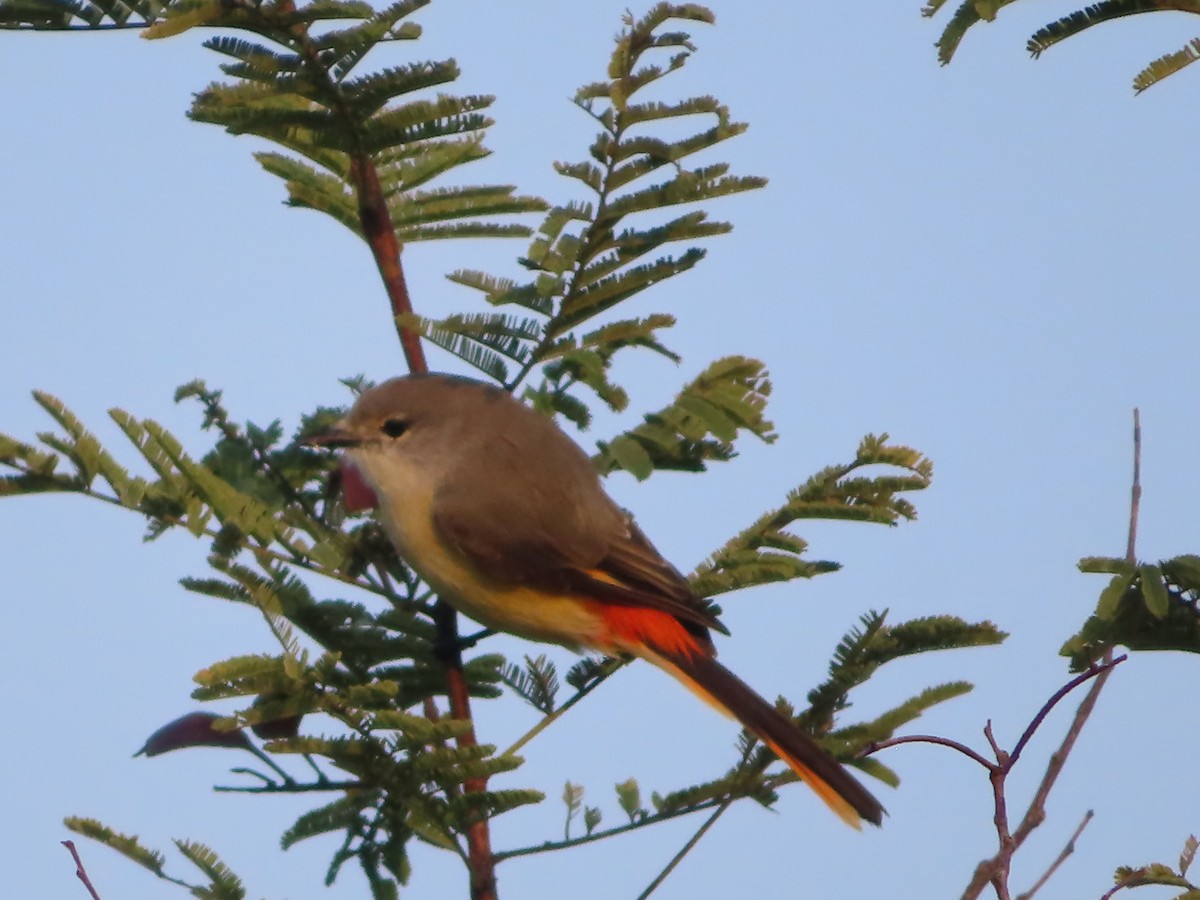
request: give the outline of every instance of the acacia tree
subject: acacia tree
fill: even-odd
[[[577,90],[574,104],[594,121],[596,138],[575,163],[557,163],[565,195],[554,200],[528,196],[511,187],[460,184],[460,167],[484,156],[489,96],[430,96],[459,74],[451,61],[390,60],[364,75],[367,58],[417,45],[416,0],[378,10],[356,2],[183,2],[170,5],[0,0],[0,23],[30,30],[138,28],[154,39],[215,28],[205,45],[225,57],[226,80],[198,94],[191,117],[266,140],[279,148],[256,155],[263,168],[285,182],[289,204],[325,213],[361,237],[372,252],[409,369],[425,370],[422,340],[432,342],[549,415],[583,427],[597,404],[620,411],[633,401],[611,374],[617,351],[639,347],[675,359],[663,336],[673,316],[621,317],[621,303],[703,261],[701,243],[729,230],[705,209],[721,196],[764,187],[761,178],[733,175],[711,152],[745,128],[712,96],[658,100],[693,49],[690,36],[668,28],[713,20],[701,6],[659,4],[639,18],[627,17],[602,78]],[[322,833],[342,835],[327,880],[353,861],[377,898],[395,896],[409,874],[409,842],[418,840],[462,859],[474,898],[496,896],[496,866],[516,856],[555,851],[695,813],[705,813],[696,838],[733,803],[749,799],[768,806],[794,778],[748,737],[729,767],[702,784],[664,787],[647,794],[632,778],[614,791],[625,821],[610,826],[571,783],[562,794],[568,819],[582,817],[582,834],[515,847],[493,847],[487,823],[498,814],[543,798],[520,785],[520,749],[550,726],[569,727],[571,711],[625,663],[619,659],[585,659],[561,678],[544,656],[513,663],[487,651],[487,638],[462,640],[454,615],[403,565],[373,521],[344,513],[332,461],[295,440],[330,423],[340,411],[312,410],[297,434],[233,419],[220,392],[194,381],[175,395],[199,404],[212,449],[197,460],[155,421],[112,411],[143,463],[140,476],[117,460],[56,397],[34,395],[60,429],[33,442],[0,435],[3,495],[70,491],[144,515],[150,537],[181,528],[209,542],[211,574],[183,579],[188,589],[260,611],[271,650],[218,662],[197,674],[199,700],[238,700],[236,716],[189,713],[152,735],[144,750],[150,755],[197,745],[226,745],[257,757],[243,790],[263,794],[313,793],[322,798],[283,835],[285,847]],[[836,571],[836,563],[806,559],[806,543],[789,529],[804,519],[825,517],[893,525],[916,515],[907,494],[929,485],[931,465],[917,452],[868,435],[849,461],[818,472],[709,556],[691,575],[696,592],[708,596]],[[897,781],[875,754],[924,709],[970,689],[960,680],[934,685],[867,722],[840,722],[851,692],[886,662],[924,651],[997,642],[999,630],[947,616],[889,625],[881,613],[867,612],[849,630],[797,720],[838,757],[887,782]],[[625,470],[642,479],[667,469],[697,472],[733,456],[738,440],[774,438],[764,410],[771,386],[759,361],[734,355],[713,361],[665,407],[645,412],[639,425],[595,443],[599,471]],[[503,276],[465,268],[448,276],[476,293],[478,305],[435,322],[406,286],[399,248],[450,237],[523,240],[515,271]],[[197,884],[169,873],[163,856],[105,824],[75,817],[67,825],[204,897],[243,897],[242,883],[204,844],[181,842],[178,849],[203,873]],[[469,705],[484,700],[530,703],[543,718],[513,746],[496,749],[474,732]],[[1184,604],[1189,575],[1106,562],[1123,579],[1119,600],[1135,613],[1162,600]],[[1103,657],[1115,636],[1092,634],[1076,647],[1083,683],[1110,670]],[[1012,752],[982,763],[1000,785],[1050,704]],[[982,871],[980,887],[1004,884],[1010,851]]]
[[[658,4],[639,19],[627,15],[602,79],[577,90],[574,104],[595,123],[596,137],[581,161],[554,165],[572,187],[559,202],[521,195],[512,187],[455,183],[460,167],[482,157],[490,96],[428,95],[458,75],[453,61],[404,61],[364,73],[367,54],[419,37],[411,16],[428,1],[405,0],[379,11],[352,0],[247,4],[186,1],[175,5],[5,3],[0,14],[8,24],[36,29],[141,27],[146,38],[166,38],[200,27],[220,29],[205,45],[230,60],[221,66],[228,79],[197,94],[191,118],[263,138],[280,148],[255,154],[263,169],[285,181],[289,204],[325,213],[364,239],[371,249],[410,372],[426,370],[421,340],[431,341],[547,414],[586,427],[594,402],[621,411],[631,400],[610,374],[619,351],[636,347],[677,359],[661,339],[673,316],[619,317],[619,304],[703,260],[699,242],[730,230],[702,207],[726,195],[763,187],[762,178],[730,174],[727,163],[693,160],[746,130],[714,97],[643,100],[647,90],[685,65],[691,38],[667,24],[712,22],[701,6]],[[543,797],[513,784],[521,748],[604,683],[626,660],[586,658],[562,677],[572,693],[559,698],[559,672],[541,655],[516,665],[487,650],[486,639],[459,640],[455,615],[397,558],[374,521],[345,515],[330,458],[284,437],[279,426],[234,422],[219,391],[195,381],[175,393],[200,405],[213,449],[195,460],[158,424],[114,409],[113,417],[150,469],[147,475],[132,474],[56,397],[34,395],[62,431],[34,443],[0,437],[7,495],[67,490],[145,515],[151,537],[180,527],[211,543],[211,575],[183,579],[189,590],[259,609],[277,650],[218,662],[198,673],[198,700],[243,700],[235,717],[193,712],[161,728],[143,748],[147,754],[212,743],[239,748],[259,758],[245,791],[327,795],[282,837],[285,848],[320,833],[344,835],[327,873],[331,882],[346,862],[356,861],[376,897],[393,897],[409,875],[408,843],[420,840],[462,858],[474,898],[496,897],[495,867],[508,858],[569,847],[700,811],[717,816],[739,799],[769,804],[793,776],[773,768],[771,755],[747,736],[732,766],[704,783],[644,792],[634,779],[616,786],[624,823],[603,827],[597,807],[582,808],[583,832],[552,844],[493,848],[489,819]],[[820,471],[712,553],[690,578],[702,597],[834,571],[835,563],[805,559],[805,542],[787,528],[814,516],[894,525],[916,514],[906,495],[928,486],[931,465],[916,451],[867,435],[849,462]],[[772,386],[760,361],[732,355],[713,361],[665,407],[646,412],[640,425],[596,443],[595,465],[604,474],[623,469],[642,479],[664,469],[698,472],[733,456],[738,438],[774,439],[764,408]],[[951,616],[894,624],[869,611],[851,628],[798,720],[841,758],[890,783],[896,778],[881,762],[857,754],[934,704],[969,690],[960,680],[933,686],[869,722],[835,723],[850,691],[890,660],[928,650],[993,643],[1002,636],[991,624],[969,624]],[[482,306],[438,321],[421,316],[405,282],[399,248],[448,237],[525,238],[517,278],[463,268],[447,277],[477,292]],[[107,843],[157,874],[207,896],[242,897],[242,883],[207,846],[184,842],[177,846],[206,878],[195,885],[168,873],[162,856],[104,823],[73,817],[67,827]],[[544,718],[511,748],[497,748],[476,739],[469,704],[503,697],[531,703]],[[329,425],[339,412],[322,408],[305,417],[301,434]],[[311,774],[299,776],[278,763],[283,755],[306,757]],[[299,572],[325,576],[335,596],[323,597]],[[569,818],[583,806],[580,790],[569,784],[564,796]],[[536,231],[521,223],[530,214],[542,214]]]

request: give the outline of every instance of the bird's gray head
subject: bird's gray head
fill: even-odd
[[[391,379],[362,393],[346,416],[327,432],[310,438],[306,442],[313,445],[378,452],[402,444],[413,452],[432,438],[444,450],[450,450],[463,428],[477,433],[498,408],[517,404],[514,400],[498,388],[461,377],[437,374],[420,374]]]
[[[363,393],[347,415],[328,432],[308,440],[311,444],[346,449],[350,461],[369,486],[385,513],[406,499],[446,490],[477,503],[490,499],[505,510],[513,503],[549,503],[560,516],[563,509],[586,509],[588,515],[608,516],[596,511],[609,506],[589,457],[551,421],[497,387],[460,377],[429,374],[392,379]]]

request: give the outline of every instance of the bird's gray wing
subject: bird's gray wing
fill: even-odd
[[[556,484],[523,479],[491,480],[486,486],[471,477],[453,479],[435,495],[433,518],[436,531],[447,544],[500,587],[523,585],[550,591],[565,592],[620,605],[662,610],[696,629],[712,628],[728,633],[703,600],[697,597],[681,574],[661,556],[628,515],[622,511],[600,490],[581,489],[584,483],[567,482],[573,490],[556,490]]]

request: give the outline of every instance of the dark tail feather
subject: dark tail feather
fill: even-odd
[[[797,726],[735,675],[706,653],[667,656],[656,654],[649,660],[675,675],[703,699],[734,718],[778,755],[840,817],[855,828],[860,828],[860,819],[880,826],[884,812],[882,805],[834,759]]]

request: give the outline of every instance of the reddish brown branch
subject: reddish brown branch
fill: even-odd
[[[366,153],[358,153],[351,156],[350,178],[356,189],[360,222],[390,301],[393,318],[412,313],[413,308],[400,259],[400,247],[374,163]],[[463,670],[455,610],[439,599],[434,611],[447,679],[447,693],[451,718],[472,722],[468,688]],[[495,858],[492,852],[487,817],[481,817],[466,827],[468,865],[471,879],[470,894],[473,900],[496,900]],[[401,346],[411,374],[429,371],[418,333],[396,323]],[[464,787],[468,792],[481,792],[487,789],[486,778],[466,780]],[[477,742],[472,725],[457,741],[459,747],[475,746]]]
[[[457,630],[457,618],[454,609],[440,600],[435,609],[435,619],[438,631],[439,654],[446,668],[448,698],[451,716],[456,719],[471,721],[469,691],[462,665],[462,659]],[[491,848],[487,817],[481,817],[469,824],[465,830],[468,846],[468,862],[471,880],[470,893],[472,900],[497,900],[495,869],[496,860]],[[466,780],[464,786],[467,792],[482,792],[487,790],[487,778],[480,777]],[[458,738],[459,748],[477,745],[473,727]]]
[[[393,317],[412,313],[413,309],[400,260],[400,247],[395,235],[395,229],[382,190],[375,165],[366,154],[358,154],[351,158],[350,177],[356,188],[360,221],[390,301]],[[429,371],[419,336],[410,329],[396,325],[410,373],[421,373]]]
[[[76,875],[86,888],[93,900],[101,900],[100,896],[90,881],[84,865],[73,841],[69,840],[65,840],[60,843],[70,852],[76,866]]]

